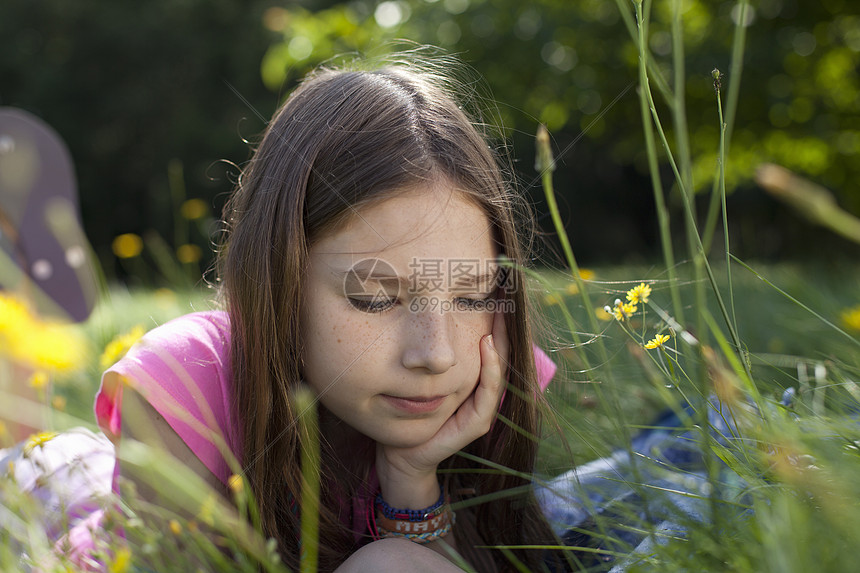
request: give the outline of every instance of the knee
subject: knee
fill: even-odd
[[[378,540],[363,547],[353,554],[337,569],[337,573],[344,573],[370,571],[401,573],[405,570],[433,573],[462,572],[462,570],[449,561],[445,557],[423,545],[405,539],[392,538]]]

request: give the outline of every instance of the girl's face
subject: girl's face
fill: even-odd
[[[311,249],[302,313],[304,378],[331,412],[359,432],[384,445],[411,447],[428,441],[477,386],[480,369],[479,340],[491,331],[498,273],[490,223],[484,212],[445,181],[420,186],[359,210],[344,227],[316,242]]]

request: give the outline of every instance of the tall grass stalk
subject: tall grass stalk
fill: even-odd
[[[683,33],[682,0],[672,0],[671,44],[672,48],[673,74],[673,104],[671,108],[674,126],[676,147],[679,158],[680,169],[684,185],[689,189],[693,189],[692,166],[686,108],[686,67]]]
[[[300,511],[301,521],[301,544],[300,573],[316,573],[318,563],[319,543],[320,479],[320,443],[318,421],[316,407],[316,399],[308,387],[300,387],[295,394],[295,407],[299,415],[299,422],[301,429],[301,460],[302,486]]]
[[[683,23],[681,1],[671,1],[673,87],[658,86],[673,120],[674,143],[666,134],[650,85],[658,67],[648,49],[650,0],[633,0],[634,6],[617,1],[625,25],[635,24],[634,42],[639,53],[640,109],[673,312],[666,312],[655,299],[633,316],[616,316],[617,326],[597,330],[613,361],[596,365],[590,375],[598,379],[605,369],[614,371],[614,379],[623,381],[627,375],[650,380],[660,401],[674,410],[703,460],[708,489],[688,496],[704,502],[709,510],[697,519],[675,516],[686,532],[677,536],[661,536],[647,515],[640,528],[657,540],[648,553],[631,556],[626,563],[637,570],[694,571],[841,571],[859,557],[852,524],[860,524],[860,492],[852,473],[860,470],[860,432],[856,419],[860,406],[860,368],[856,356],[857,336],[831,318],[835,304],[824,292],[816,298],[831,308],[822,312],[740,260],[730,250],[726,179],[732,130],[736,115],[750,6],[748,0],[739,0],[733,12],[734,30],[725,103],[722,91],[722,73],[714,69],[715,106],[720,128],[718,159],[707,216],[700,232],[695,208],[684,91]],[[693,307],[682,307],[670,230],[670,219],[659,169],[662,158],[670,165],[681,200],[692,271]],[[804,193],[812,186],[769,168],[768,176],[796,193],[822,223],[834,221],[832,201],[820,200],[822,193]],[[603,513],[594,517],[602,548],[626,546],[610,532],[618,533],[618,514],[629,532],[637,528],[637,506],[628,508],[622,503],[614,516]],[[778,295],[749,304],[750,283],[740,297],[735,283],[751,280],[732,272],[738,263]],[[647,481],[626,484],[650,500],[678,494]],[[722,231],[725,271],[715,271],[708,256],[714,235]],[[647,353],[641,350],[653,329],[678,336],[670,348],[661,338]],[[771,340],[742,341],[739,320],[747,336],[765,321]],[[596,443],[601,440],[582,429],[590,425],[570,423],[571,434]],[[792,352],[764,349],[802,338],[807,344],[791,344]],[[626,411],[609,415],[622,420],[637,407],[622,401]],[[643,471],[652,471],[648,453],[641,455]],[[609,293],[616,292],[618,281],[605,280]],[[692,404],[692,414],[678,407],[678,403]],[[576,322],[560,309],[567,325]],[[592,297],[600,281],[590,281]],[[574,407],[570,415],[588,416]],[[559,233],[565,252],[571,247]],[[611,333],[624,333],[620,344]],[[734,482],[740,488],[727,496]],[[813,286],[800,292],[815,293]]]
[[[583,280],[560,214],[555,197],[552,178],[555,165],[550,145],[549,134],[544,125],[540,125],[538,131],[536,139],[536,168],[540,174],[544,193],[553,223],[573,278],[583,300],[589,324],[593,332],[597,332],[599,328],[594,309],[586,284]],[[598,344],[602,359],[606,358],[605,348],[599,340]]]
[[[725,120],[726,132],[725,139],[727,144],[726,149],[728,153],[732,136],[739,98],[743,67],[746,41],[746,32],[748,25],[747,19],[750,14],[749,0],[738,0],[737,5],[738,10],[734,30],[732,49],[729,72]]]
[[[674,99],[672,95],[672,90],[660,69],[652,58],[648,58],[647,64],[649,73],[654,81],[655,85],[660,92],[666,99],[670,106],[673,105]],[[615,0],[616,4],[625,26],[633,41],[635,42],[638,34],[635,18],[630,12],[629,7],[629,0]]]
[[[742,353],[742,345],[733,322],[728,312],[719,289],[719,285],[708,261],[697,227],[693,201],[691,196],[692,190],[686,187],[672,152],[656,108],[647,80],[646,73],[643,89],[654,125],[666,152],[666,155],[676,179],[677,184],[682,195],[686,223],[691,237],[691,255],[696,265],[701,265],[706,272],[713,292],[738,353]],[[637,0],[636,5],[637,21],[640,27],[640,57],[646,57],[644,46],[646,41],[647,24],[643,14],[643,2]],[[697,280],[693,282],[696,289],[696,300],[698,308],[704,308],[705,304],[704,295],[698,288],[702,281]],[[699,330],[700,336],[704,334],[703,322],[699,321]],[[656,150],[652,144],[647,153],[656,155]],[[640,70],[645,64],[640,63]]]
[[[718,174],[717,179],[719,186],[719,195],[721,199],[721,203],[723,227],[726,272],[732,323],[737,326],[737,320],[735,310],[731,263],[731,253],[728,224],[728,215],[726,201],[725,166],[727,155],[726,146],[727,125],[724,120],[721,93],[721,84],[722,74],[717,68],[712,71],[714,82],[718,112],[720,133],[718,163]]]
[[[647,34],[643,17],[642,22],[636,25],[639,50],[639,94],[640,106],[648,163],[659,226],[661,242],[671,296],[674,315],[680,323],[685,323],[679,284],[677,279],[675,258],[668,209],[665,202],[664,193],[657,156],[654,132],[649,115],[650,106],[646,92],[649,88],[648,64],[649,60],[645,46],[642,40]],[[637,7],[637,15],[641,10],[641,2]],[[621,12],[629,13],[626,7]]]
[[[855,345],[860,346],[860,339],[850,334],[802,302],[774,284],[756,271],[750,266],[732,254],[731,259],[738,263],[775,291],[785,297],[796,305],[809,313],[833,330],[843,336],[848,340]]]
[[[599,328],[594,306],[588,293],[587,286],[583,280],[561,218],[555,198],[552,177],[554,163],[548,133],[544,126],[540,126],[537,135],[537,161],[536,166],[541,175],[543,188],[551,216],[578,291],[583,300],[583,304],[590,327],[595,334],[599,363],[605,365],[609,362],[609,357],[602,337],[598,336]],[[618,389],[613,379],[613,371],[607,367],[600,370],[602,379],[597,392],[603,395],[603,388],[607,388],[611,398],[610,403],[614,409],[619,408],[621,402]],[[629,429],[622,423],[617,423],[616,428],[625,438],[624,443],[629,443]],[[574,337],[578,338],[575,328],[571,333]],[[580,346],[581,352],[586,353],[585,349]],[[570,318],[570,314],[566,314],[566,318]]]

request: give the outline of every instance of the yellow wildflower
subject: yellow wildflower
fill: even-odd
[[[50,379],[49,375],[43,370],[37,370],[28,378],[27,384],[31,387],[37,390],[41,390],[48,386]]]
[[[182,525],[175,519],[171,519],[168,524],[169,528],[174,535],[180,535],[182,531]]]
[[[567,286],[565,290],[567,294],[571,295],[575,295],[579,293],[579,289],[578,285],[574,282],[570,282]]]
[[[110,367],[126,354],[133,344],[137,342],[145,333],[143,325],[135,325],[132,329],[125,333],[120,334],[113,338],[106,346],[100,358],[100,368],[104,370]]]
[[[129,568],[131,561],[131,553],[130,549],[126,547],[122,547],[117,551],[112,563],[111,564],[108,569],[109,573],[124,573],[129,570]]]
[[[184,201],[180,207],[180,213],[182,217],[188,220],[194,220],[202,218],[208,214],[208,207],[206,202],[201,199],[195,198]]]
[[[650,286],[644,283],[641,283],[627,292],[626,297],[628,301],[634,305],[640,303],[644,304],[648,302],[652,290]]]
[[[581,279],[586,281],[594,279],[596,275],[594,271],[590,270],[591,269],[579,268],[579,274]]]
[[[64,411],[66,407],[67,402],[65,397],[59,395],[55,395],[52,399],[52,405],[55,410],[60,411]]]
[[[607,307],[599,307],[595,309],[595,314],[597,319],[603,321],[608,321],[612,320],[613,316],[609,309],[608,305]]]
[[[41,447],[60,434],[56,432],[45,431],[34,434],[30,436],[24,446],[24,453],[28,454],[33,451],[37,447]]]
[[[202,256],[202,250],[197,245],[191,244],[185,244],[178,247],[176,251],[177,259],[182,263],[191,263],[198,262]]]
[[[21,357],[32,364],[53,370],[64,371],[74,370],[82,367],[86,360],[87,349],[84,340],[79,332],[69,325],[52,322],[41,322],[40,327],[21,337],[20,342],[27,351],[21,353]]]
[[[547,293],[543,298],[543,302],[546,306],[559,305],[563,304],[562,298],[559,294],[555,293]]]
[[[176,305],[177,301],[176,294],[171,289],[165,288],[160,288],[154,291],[154,296],[155,304],[161,309],[171,309]]]
[[[24,302],[14,297],[0,293],[0,353],[15,361],[35,369],[42,369],[52,371],[65,371],[77,369],[85,363],[87,351],[85,342],[79,331],[71,325],[56,321],[44,320],[32,313]]]
[[[669,340],[670,336],[668,335],[664,335],[657,333],[655,337],[644,345],[644,348],[651,349],[662,348],[667,341]]]
[[[115,255],[119,258],[132,258],[138,256],[142,252],[143,246],[143,241],[139,235],[131,233],[127,233],[117,236],[112,243],[112,249]]]
[[[622,322],[626,319],[630,318],[637,310],[637,306],[632,303],[623,303],[620,299],[616,299],[614,308],[609,307],[608,305],[603,308],[605,312],[614,316],[617,321]]]
[[[237,495],[242,493],[244,489],[244,482],[242,476],[236,474],[232,474],[228,480],[228,486],[233,493]]]
[[[851,330],[860,331],[860,304],[854,307],[843,311],[841,315],[841,319],[845,327]]]
[[[22,301],[16,298],[0,293],[0,334],[8,330],[28,323],[32,320],[32,316],[27,307]]]

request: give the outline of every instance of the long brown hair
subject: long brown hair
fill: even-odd
[[[231,324],[232,363],[238,414],[243,421],[241,461],[257,502],[265,535],[277,539],[285,563],[297,566],[299,517],[294,505],[301,488],[299,461],[301,441],[290,393],[301,380],[302,333],[299,318],[309,249],[316,239],[338,228],[362,206],[441,175],[459,186],[482,208],[491,222],[497,247],[511,262],[508,293],[517,311],[506,315],[510,343],[510,386],[499,413],[511,423],[496,422],[488,434],[439,466],[454,501],[470,507],[461,511],[464,527],[455,528],[459,549],[480,568],[475,542],[485,545],[515,545],[553,542],[530,492],[527,476],[533,471],[539,431],[536,374],[531,345],[532,335],[521,267],[529,248],[531,218],[524,214],[508,185],[483,125],[468,118],[441,75],[413,64],[396,64],[369,71],[320,69],[304,80],[274,116],[224,211],[227,233],[218,264]],[[358,547],[338,505],[358,494],[367,472],[352,477],[336,470],[340,464],[331,451],[323,451],[323,505],[320,518],[321,566],[332,570]],[[536,552],[514,552],[519,560],[537,566],[543,555]],[[481,495],[509,491],[510,495],[484,502]],[[495,551],[493,567],[505,568],[505,557]],[[511,471],[489,472],[482,459]],[[461,537],[471,530],[471,540]]]

